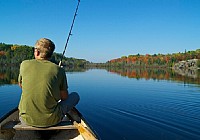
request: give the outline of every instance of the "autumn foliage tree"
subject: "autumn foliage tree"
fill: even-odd
[[[180,61],[192,59],[200,59],[200,49],[195,50],[197,51],[190,51],[182,53],[178,52],[180,53],[166,54],[167,55],[161,54],[156,54],[150,55],[151,54],[142,55],[140,54],[132,55],[127,56],[129,57],[123,56],[120,58],[113,59],[107,62],[107,64],[111,66],[126,67],[171,67],[176,63]]]

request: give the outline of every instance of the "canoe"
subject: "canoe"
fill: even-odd
[[[19,112],[17,108],[16,108],[9,112],[0,119],[0,140],[4,140],[14,139],[18,140],[37,139],[47,139],[52,140],[50,139],[69,140],[69,139],[76,140],[95,140],[99,139],[99,138],[96,133],[88,123],[81,113],[75,108],[74,107],[73,112],[72,112],[66,115],[63,119],[58,125],[44,128],[41,128],[29,126],[22,124],[19,120]]]

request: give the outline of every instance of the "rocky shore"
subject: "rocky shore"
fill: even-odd
[[[180,62],[175,64],[173,68],[175,72],[183,76],[186,76],[194,78],[198,78],[198,69],[199,69],[197,65],[198,59],[192,59],[190,60],[184,61],[180,61]]]
[[[198,59],[192,59],[190,60],[184,61],[180,61],[180,62],[175,64],[174,67],[174,69],[198,69],[197,63],[198,61]]]

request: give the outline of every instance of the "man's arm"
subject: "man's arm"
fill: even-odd
[[[19,73],[18,80],[18,84],[22,89],[22,77]]]
[[[68,95],[68,90],[61,90],[60,93],[61,99],[62,101],[67,99]]]
[[[21,82],[18,82],[18,84],[22,89],[22,85]]]
[[[68,88],[67,79],[64,69],[61,68],[62,76],[63,74],[60,87],[60,96],[62,101],[67,99],[68,97]]]

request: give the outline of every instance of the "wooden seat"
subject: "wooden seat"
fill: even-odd
[[[21,130],[56,130],[71,129],[77,129],[77,127],[76,127],[69,121],[63,121],[57,125],[49,127],[35,127],[21,124],[20,122],[12,121],[9,122],[4,125],[3,125],[1,129],[4,130],[10,129]]]

